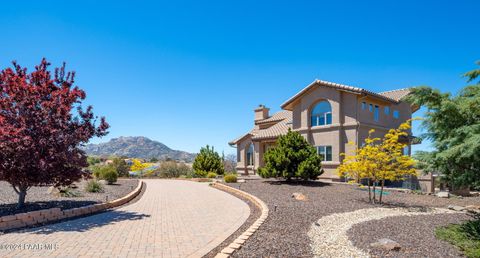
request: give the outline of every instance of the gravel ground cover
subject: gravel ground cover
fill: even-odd
[[[2,216],[31,211],[42,209],[55,208],[67,209],[84,206],[96,203],[104,202],[107,200],[113,200],[124,196],[133,190],[138,185],[138,180],[134,179],[119,179],[116,184],[110,185],[104,185],[104,193],[89,193],[84,190],[86,181],[81,181],[75,184],[79,187],[75,189],[81,193],[81,196],[77,197],[62,197],[47,193],[49,187],[32,187],[27,193],[25,207],[20,210],[16,209],[18,196],[9,183],[0,180],[0,216]]]
[[[470,218],[465,214],[439,214],[429,216],[397,217],[386,218],[378,221],[371,221],[355,225],[348,232],[349,239],[357,247],[364,250],[370,250],[370,254],[374,257],[460,257],[462,256],[459,250],[450,244],[435,238],[434,229],[439,226],[447,225],[453,223],[457,224]],[[380,250],[371,248],[370,243],[382,238],[387,238],[395,241],[401,245],[400,251],[383,252]]]
[[[350,185],[332,184],[317,182],[284,182],[286,181],[270,180],[249,180],[245,183],[228,184],[259,197],[268,205],[270,210],[269,217],[259,230],[248,240],[242,248],[232,256],[237,257],[313,257],[310,245],[310,240],[307,234],[313,223],[322,217],[330,214],[354,211],[360,209],[380,207],[368,203],[368,193],[357,189]],[[480,204],[480,198],[472,197],[461,199],[442,199],[432,196],[416,195],[392,191],[383,200],[390,206],[413,207],[421,206],[430,207],[445,207],[450,204],[459,205]],[[299,192],[307,196],[307,201],[298,201],[291,196],[294,192]],[[412,238],[415,244],[421,244]],[[424,216],[427,221],[429,216]]]

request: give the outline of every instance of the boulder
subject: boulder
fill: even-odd
[[[466,207],[455,205],[448,205],[448,206],[447,208],[451,210],[459,211],[463,211],[465,208]]]
[[[392,239],[382,238],[384,239],[380,239],[376,242],[370,244],[371,247],[373,248],[380,249],[388,251],[393,251],[391,250],[397,251],[401,249],[401,248],[400,244],[395,241],[391,240]]]
[[[296,198],[294,199],[301,201],[306,201],[307,199],[307,198],[304,194],[300,193],[293,193],[292,196],[292,198]]]
[[[442,198],[448,198],[450,197],[450,193],[448,192],[442,191],[437,193],[437,197]]]

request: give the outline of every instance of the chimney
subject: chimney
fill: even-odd
[[[265,119],[269,117],[269,108],[268,108],[261,104],[254,110],[255,114],[255,116],[254,121],[257,122],[257,121]]]

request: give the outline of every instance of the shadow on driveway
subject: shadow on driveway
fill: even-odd
[[[90,216],[80,218],[62,222],[54,224],[46,225],[41,227],[29,229],[22,231],[37,234],[51,234],[57,232],[85,232],[93,228],[100,227],[122,221],[129,220],[138,220],[150,217],[150,215],[127,211],[116,210],[109,211]]]

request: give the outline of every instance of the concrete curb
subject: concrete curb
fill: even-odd
[[[28,226],[34,226],[41,225],[47,222],[53,222],[65,219],[68,219],[80,216],[88,215],[123,205],[136,197],[142,190],[145,184],[141,179],[136,188],[125,196],[109,202],[90,205],[71,209],[63,210],[63,211],[59,208],[55,208],[40,210],[12,215],[4,216],[0,217],[0,231],[12,230],[22,228]]]
[[[229,245],[218,253],[215,257],[218,258],[223,258],[228,257],[236,251],[239,250],[249,237],[253,235],[263,223],[264,223],[268,216],[269,210],[268,206],[261,200],[255,196],[235,188],[222,184],[214,182],[210,185],[213,187],[228,192],[237,194],[253,202],[256,206],[260,208],[261,212],[261,216],[244,232],[239,236]]]

